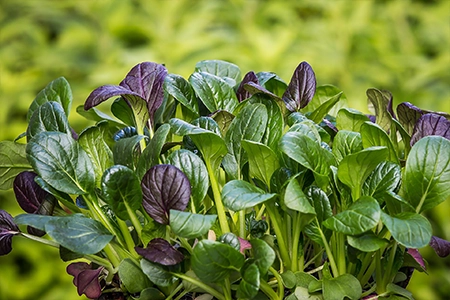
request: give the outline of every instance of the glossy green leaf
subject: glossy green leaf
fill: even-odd
[[[114,237],[100,222],[84,216],[80,214],[76,214],[68,216],[53,218],[45,224],[45,230],[49,236],[62,246],[74,252],[81,254],[95,254],[101,251]]]
[[[284,204],[290,209],[300,212],[304,214],[311,214],[315,215],[315,211],[313,206],[309,202],[307,197],[303,191],[301,186],[298,181],[296,177],[290,180],[286,188],[284,196]]]
[[[135,136],[123,138],[119,139],[113,146],[112,150],[113,152],[114,164],[119,165],[123,165],[133,169],[137,160],[137,155],[140,141],[146,137],[142,135],[135,135]]]
[[[27,116],[27,119],[29,122],[35,110],[45,103],[51,101],[57,102],[61,105],[67,117],[70,112],[73,98],[71,89],[69,84],[64,77],[59,77],[51,82],[42,90],[41,90],[33,101],[29,108]]]
[[[171,229],[177,235],[181,237],[189,239],[199,237],[207,233],[217,219],[217,215],[206,215],[196,214],[188,212],[184,212],[177,210],[170,210],[170,217],[169,221]]]
[[[195,72],[206,72],[217,76],[221,78],[229,78],[234,80],[235,82],[234,86],[240,80],[241,74],[240,70],[238,66],[232,63],[226,61],[218,60],[204,60],[197,63],[195,67]]]
[[[305,113],[308,112],[312,112],[318,109],[322,105],[326,102],[330,100],[334,97],[341,93],[339,101],[332,107],[328,113],[333,116],[336,116],[339,109],[343,107],[347,102],[347,98],[341,89],[333,85],[329,84],[324,84],[316,87],[316,92],[313,98],[309,104],[301,110]]]
[[[372,196],[374,198],[380,203],[384,193],[386,192],[393,191],[397,188],[401,181],[401,171],[400,166],[394,163],[385,161],[380,163],[370,174],[364,182],[362,188],[362,195]]]
[[[192,268],[200,280],[209,283],[222,283],[223,280],[229,276],[232,271],[239,271],[244,263],[244,257],[240,252],[229,245],[208,240],[201,240],[195,247],[191,259]]]
[[[141,234],[143,244],[146,245],[152,240],[156,238],[161,238],[166,236],[166,227],[168,226],[159,223],[152,219],[151,219],[143,226]]]
[[[259,269],[261,275],[265,275],[276,259],[276,255],[274,250],[270,247],[268,243],[263,240],[259,239],[251,239],[250,242],[252,246],[253,257],[254,259],[254,263]]]
[[[289,128],[288,132],[296,132],[302,135],[308,136],[310,138],[314,141],[319,143],[321,142],[321,138],[318,130],[315,123],[309,120],[303,120],[305,121],[298,122],[294,124]]]
[[[381,215],[381,219],[383,223],[388,229],[394,239],[400,244],[409,248],[421,248],[426,246],[430,242],[432,235],[432,227],[428,220],[423,216],[416,213],[406,212],[398,214],[394,217],[391,216],[382,212]]]
[[[402,296],[401,298],[405,297],[406,298],[410,300],[414,300],[413,295],[411,292],[397,285],[392,283],[388,283],[386,287],[386,291],[394,295],[398,295]],[[391,299],[391,297],[388,298]]]
[[[392,117],[388,110],[389,103],[391,98],[385,93],[375,88],[371,88],[366,91],[367,97],[368,97],[368,101],[372,104],[375,111],[376,120],[376,124],[386,132],[390,130]]]
[[[345,157],[350,154],[352,154],[363,150],[363,146],[362,141],[361,134],[357,132],[345,130],[340,130],[334,138],[332,152],[335,156],[338,162],[339,162]]]
[[[356,110],[348,108],[344,108],[340,109],[336,117],[336,127],[340,130],[346,130],[351,131],[360,132],[360,128],[363,123],[367,121],[370,121],[368,117],[362,113]]]
[[[450,196],[450,141],[440,136],[427,136],[418,141],[412,148],[410,153],[407,159],[404,174],[402,189],[402,194],[405,199],[415,207],[417,212],[422,212],[432,208],[444,201]]]
[[[239,250],[241,249],[241,243],[239,239],[234,233],[230,232],[223,234],[216,240],[219,242],[227,244],[233,247],[234,249]]]
[[[127,125],[130,126],[134,126],[135,123],[133,110],[127,102],[124,97],[120,97],[116,99],[115,99],[111,105],[111,110],[112,114]],[[124,126],[120,126],[121,128]]]
[[[36,109],[30,119],[27,129],[27,140],[29,141],[32,137],[41,132],[50,131],[57,131],[71,135],[71,129],[66,115],[61,105],[58,102],[50,101],[43,104]]]
[[[347,298],[353,300],[357,300],[361,298],[362,290],[361,285],[358,280],[350,274],[344,274],[335,278],[329,279],[323,279],[323,295],[324,299],[331,300],[343,300]]]
[[[139,300],[165,300],[166,298],[166,296],[159,290],[155,288],[151,287],[149,288],[147,288],[141,291],[138,298],[134,298],[132,299]]]
[[[134,215],[136,210],[140,209],[143,197],[139,179],[132,170],[125,166],[119,165],[115,165],[105,171],[102,177],[101,184],[103,199],[110,207],[118,218],[125,221],[130,219],[130,214]]]
[[[164,90],[192,112],[197,115],[199,115],[199,111],[197,98],[193,89],[190,83],[181,76],[174,74],[170,74],[166,76],[164,83]]]
[[[172,165],[180,169],[188,178],[191,185],[191,195],[195,205],[198,208],[200,208],[207,193],[209,186],[209,179],[207,170],[205,165],[201,158],[190,151],[182,149],[172,152],[167,158],[167,162]]]
[[[378,202],[374,198],[367,196],[363,196],[351,205],[347,210],[343,211],[332,217],[324,221],[323,225],[331,230],[349,235],[357,235],[365,232],[375,227],[379,223],[381,210]]]
[[[125,124],[114,118],[94,107],[86,111],[83,105],[79,105],[76,109],[76,112],[80,115],[89,120],[97,122],[106,121],[113,126],[117,128],[117,129],[122,128],[127,125],[131,126],[132,122],[129,124]]]
[[[247,140],[242,140],[241,144],[247,154],[249,163],[250,175],[252,177],[254,177],[264,182],[268,186],[270,186],[270,180],[272,175],[280,166],[278,158],[272,149],[265,145],[264,144]]]
[[[223,79],[217,76],[204,72],[196,72],[189,77],[189,81],[193,88],[196,93],[208,110],[212,113],[218,110],[225,110],[229,112],[233,112],[234,108],[238,105],[237,97],[232,87]]]
[[[389,241],[385,239],[382,239],[378,237],[372,232],[367,232],[362,235],[358,236],[347,236],[347,240],[349,245],[361,251],[366,252],[373,252],[378,250],[387,245],[388,245]]]
[[[170,273],[169,268],[156,263],[153,263],[145,259],[140,259],[140,266],[142,271],[150,280],[150,281],[159,286],[166,287],[170,286],[177,281],[177,278]]]
[[[415,208],[408,202],[399,195],[393,192],[388,192],[382,193],[382,198],[381,198],[385,203],[390,215],[394,215],[398,214],[402,212],[415,212]]]
[[[142,152],[137,163],[136,172],[139,178],[142,178],[144,175],[150,168],[159,163],[162,149],[165,143],[170,131],[170,124],[162,124],[156,131],[147,146]]]
[[[358,199],[361,192],[362,185],[370,174],[380,162],[384,161],[388,153],[388,149],[385,147],[370,147],[353,154],[348,155],[342,159],[338,167],[338,172],[337,174],[340,181],[351,188],[353,201]]]
[[[241,271],[242,279],[239,284],[237,291],[237,295],[238,299],[253,299],[257,295],[260,285],[260,272],[257,266],[253,264],[249,264]]]
[[[31,166],[28,161],[26,155],[26,145],[10,141],[0,141],[0,190],[6,190],[12,188],[14,179],[17,175],[24,171],[31,170]]]
[[[21,215],[17,215],[14,219],[14,222],[18,225],[25,225],[33,227],[40,230],[45,231],[45,226],[50,220],[58,218],[59,217],[46,215],[30,214],[19,214]]]
[[[320,123],[323,119],[333,107],[336,103],[338,103],[343,93],[342,91],[330,98],[326,101],[324,102],[311,113],[308,118],[315,122],[316,123]]]
[[[395,163],[399,164],[399,160],[396,151],[393,144],[391,140],[387,134],[379,125],[369,122],[364,122],[361,126],[361,131],[362,143],[364,148],[368,148],[374,146],[386,146],[389,152],[387,159]]]
[[[122,283],[125,287],[128,292],[133,294],[138,293],[151,286],[151,283],[146,275],[142,271],[139,265],[136,265],[130,258],[126,258],[121,261],[118,270],[118,274]]]
[[[113,154],[111,150],[107,144],[104,138],[106,127],[105,121],[94,126],[89,127],[82,132],[79,137],[78,141],[81,147],[84,149],[91,160],[95,171],[96,185],[98,187],[100,186],[101,178],[105,170],[113,165]]]
[[[222,198],[224,206],[231,210],[235,211],[239,211],[243,209],[250,208],[269,200],[276,196],[276,194],[267,193],[261,189],[250,183],[242,180],[232,180],[225,184],[222,190]]]
[[[221,136],[225,136],[228,129],[231,123],[235,117],[233,114],[224,110],[220,110],[211,115],[211,117],[217,124],[220,130]]]
[[[88,155],[76,141],[70,136],[66,134],[57,132],[42,132],[32,138],[26,147],[27,157],[35,172],[54,188],[60,191],[70,194],[84,194],[92,190],[95,184],[95,175],[93,165]]]

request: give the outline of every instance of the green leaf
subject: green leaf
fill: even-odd
[[[167,158],[167,162],[172,165],[180,169],[188,178],[191,185],[191,198],[194,202],[196,208],[200,208],[203,204],[203,200],[207,193],[209,186],[209,179],[207,170],[204,163],[201,158],[196,155],[192,152],[184,149],[180,149],[173,152]]]
[[[357,132],[345,130],[340,130],[335,136],[333,141],[333,145],[332,152],[335,156],[338,162],[348,155],[361,151],[363,148],[361,134]]]
[[[64,77],[59,77],[51,82],[42,90],[41,90],[33,101],[29,108],[27,116],[27,121],[30,121],[31,117],[36,110],[42,105],[47,102],[51,101],[58,102],[62,107],[67,117],[69,115],[72,103],[73,98],[71,89],[69,84]]]
[[[400,244],[408,248],[422,248],[429,244],[432,236],[432,227],[428,220],[423,216],[416,213],[406,212],[398,214],[394,217],[388,215],[382,212],[381,215],[381,219],[383,223],[388,229],[392,235],[393,238]]]
[[[383,198],[384,193],[394,191],[400,183],[401,179],[401,171],[400,166],[394,163],[385,161],[380,163],[371,173],[364,182],[362,188],[362,195],[372,196],[374,198],[380,203]]]
[[[156,263],[153,263],[145,259],[141,259],[140,264],[142,271],[150,280],[150,281],[159,286],[166,287],[170,286],[177,281],[177,278],[170,273],[169,268]]]
[[[263,240],[259,239],[251,239],[250,243],[252,247],[254,261],[253,263],[257,266],[259,270],[261,275],[265,275],[274,262],[276,257],[275,251],[270,247],[268,243]]]
[[[165,300],[166,298],[166,296],[159,290],[155,288],[152,287],[142,290],[138,298],[134,298],[132,299],[141,300]]]
[[[399,164],[399,160],[395,149],[393,144],[391,140],[387,134],[379,125],[369,122],[364,122],[361,126],[361,131],[362,143],[364,148],[368,148],[374,146],[386,146],[389,152],[387,159],[395,163]]]
[[[132,259],[126,257],[120,264],[118,270],[118,274],[121,281],[129,293],[138,293],[151,286],[151,283],[146,275],[142,271],[140,267],[134,263]]]
[[[329,84],[325,84],[316,87],[316,91],[314,96],[310,103],[306,107],[301,110],[305,113],[308,112],[312,112],[318,109],[322,105],[336,96],[341,93],[339,101],[334,107],[332,107],[328,113],[333,116],[336,116],[340,108],[347,102],[347,98],[343,91],[337,87],[333,85]]]
[[[204,60],[197,63],[195,67],[195,72],[206,72],[210,74],[215,75],[221,78],[226,78],[233,79],[235,83],[231,85],[234,86],[240,79],[241,75],[240,70],[238,66],[229,62],[218,60]]]
[[[261,189],[250,183],[242,180],[232,180],[225,184],[222,190],[222,198],[224,206],[231,210],[236,212],[244,209],[253,207],[266,201],[271,199],[277,195],[267,193]]]
[[[30,214],[19,214],[21,215],[17,215],[14,219],[14,222],[18,225],[25,225],[33,227],[40,230],[45,231],[45,226],[50,220],[58,218],[59,217],[53,216],[44,215]]]
[[[169,223],[172,230],[175,234],[181,237],[189,239],[199,237],[207,233],[217,219],[217,215],[206,215],[196,214],[188,212],[184,212],[177,210],[172,210],[171,208],[169,216]]]
[[[272,149],[265,145],[260,143],[247,140],[242,140],[242,146],[246,152],[248,157],[249,162],[250,176],[258,179],[264,182],[268,186],[270,186],[270,180],[272,175],[280,166],[278,158]]]
[[[311,282],[316,282],[318,281],[317,278],[316,278],[310,274],[303,272],[300,271],[295,273],[296,279],[296,285],[299,287],[308,288],[308,287]]]
[[[346,298],[346,297],[352,300],[360,299],[362,293],[362,289],[360,284],[358,280],[353,276],[349,274],[343,274],[343,275],[330,279],[323,279],[323,295],[324,299],[329,300],[342,300]]]
[[[384,161],[388,153],[388,149],[385,147],[370,147],[353,154],[348,155],[342,159],[338,167],[338,177],[341,182],[351,188],[353,201],[357,200],[361,192],[362,185],[370,174],[380,162]]]
[[[241,270],[242,279],[239,284],[237,291],[237,295],[238,299],[253,299],[257,295],[260,285],[260,272],[257,266],[253,264],[248,264],[247,267]]]
[[[280,142],[280,149],[291,158],[309,170],[313,171],[316,182],[321,187],[326,186],[328,182],[328,176],[330,172],[330,166],[335,165],[335,160],[333,154],[327,150],[321,147],[321,145],[310,138],[297,132],[287,132],[282,138]]]
[[[324,221],[323,225],[331,230],[349,235],[357,235],[365,232],[371,229],[377,225],[380,219],[380,213],[381,211],[378,202],[374,198],[367,196],[363,196],[355,202],[346,210]]]
[[[190,75],[189,81],[198,96],[208,110],[212,113],[218,110],[225,110],[229,112],[233,112],[234,108],[238,105],[238,102],[236,94],[231,86],[223,79],[217,76],[204,72],[197,72]]]
[[[100,222],[84,216],[80,214],[76,214],[68,216],[53,218],[45,224],[45,230],[49,236],[62,246],[74,252],[81,254],[95,254],[101,251],[114,237]]]
[[[84,110],[84,105],[80,105],[76,107],[76,112],[80,115],[89,120],[97,122],[107,121],[110,125],[118,129],[126,126],[127,125],[123,123],[112,117],[107,114],[106,114],[94,107],[89,109],[88,111]],[[132,121],[131,124],[126,124],[130,126],[132,126]]]
[[[31,170],[31,167],[26,157],[26,145],[10,141],[0,141],[0,190],[6,190],[12,188],[14,179],[20,172]]]
[[[300,212],[304,214],[311,214],[315,215],[316,214],[313,206],[309,202],[307,197],[303,191],[296,177],[293,177],[289,182],[286,189],[284,196],[284,204],[290,209]]]
[[[345,130],[359,132],[362,124],[367,121],[370,121],[368,117],[362,113],[356,110],[348,108],[344,108],[340,109],[336,117],[336,127],[340,130]]]
[[[373,252],[378,250],[387,245],[388,245],[389,241],[385,239],[382,239],[378,237],[372,232],[368,232],[364,234],[359,236],[347,236],[347,240],[349,245],[361,251],[366,252]]]
[[[428,136],[421,139],[413,146],[407,159],[404,174],[403,183],[401,191],[404,198],[415,207],[417,212],[422,212],[432,208],[444,201],[450,196],[450,190],[449,186],[450,180],[450,141],[440,136]]]
[[[381,198],[385,203],[390,215],[394,215],[398,214],[402,212],[415,212],[415,208],[408,202],[399,195],[389,191],[387,192],[382,194],[382,198]]]
[[[311,113],[308,117],[310,119],[316,123],[320,123],[323,119],[337,102],[339,102],[340,99],[343,94],[343,92],[342,91],[330,98],[326,101],[324,102]]]
[[[104,139],[105,132],[107,125],[104,121],[94,126],[89,127],[82,132],[79,137],[78,141],[81,147],[84,149],[91,160],[95,171],[96,185],[98,187],[100,186],[101,178],[105,170],[113,165],[113,154],[111,150]]]
[[[386,287],[386,292],[389,292],[390,294],[403,296],[404,297],[410,300],[414,300],[413,296],[411,292],[399,286],[392,283],[388,283]],[[389,299],[391,298],[390,296]]]
[[[164,83],[164,89],[166,93],[170,95],[196,115],[199,116],[199,110],[197,98],[193,89],[190,83],[181,76],[174,74],[170,74],[166,76]]]
[[[30,119],[27,129],[27,139],[28,141],[34,136],[41,132],[50,131],[57,131],[71,135],[71,129],[66,115],[62,107],[58,102],[51,101],[43,104],[36,109]]]
[[[166,235],[166,225],[163,225],[151,219],[143,226],[141,234],[143,244],[146,245],[152,240],[155,238],[159,238],[167,236]]]
[[[289,289],[291,289],[295,287],[297,283],[297,279],[294,273],[290,270],[285,270],[281,275],[283,281],[283,285]]]
[[[220,283],[229,276],[232,271],[239,271],[244,263],[244,257],[240,252],[229,245],[208,240],[201,240],[195,247],[191,259],[192,268],[200,280],[209,283]]]
[[[367,96],[369,101],[373,106],[375,111],[376,119],[376,124],[380,126],[385,132],[390,130],[391,122],[392,118],[388,110],[390,99],[386,93],[384,93],[377,89],[371,88],[366,91]]]
[[[139,179],[132,170],[125,166],[119,165],[115,165],[105,171],[102,177],[101,183],[103,199],[110,207],[117,217],[125,221],[130,219],[130,214],[134,215],[136,210],[141,208],[143,197]]]
[[[170,124],[162,124],[156,131],[153,136],[146,148],[142,152],[139,158],[136,168],[136,172],[139,178],[142,178],[144,175],[150,168],[159,163],[162,149],[165,143],[170,131]]]
[[[135,135],[135,136],[123,138],[119,139],[113,146],[113,150],[114,164],[119,165],[123,165],[128,167],[134,169],[135,164],[137,159],[137,155],[140,141],[146,137],[143,135]]]
[[[66,134],[58,132],[42,132],[32,138],[27,145],[26,150],[28,160],[40,177],[57,190],[70,194],[84,194],[92,190],[95,184],[95,174],[93,165],[88,155],[72,137]]]
[[[115,99],[111,105],[111,111],[113,115],[123,122],[129,126],[133,126],[135,124],[133,110],[123,96]],[[120,126],[120,128],[124,127],[125,126]]]

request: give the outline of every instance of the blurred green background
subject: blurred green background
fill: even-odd
[[[61,1],[39,0],[1,0],[0,8],[0,140],[15,138],[26,129],[25,117],[28,107],[35,96],[48,82],[60,76],[66,77],[72,86],[74,102],[70,119],[72,125],[78,132],[87,124],[75,112],[76,106],[83,104],[90,91],[103,84],[117,84],[134,65],[143,61],[152,61],[165,64],[169,71],[186,77],[192,72],[197,61],[207,59],[223,59],[237,64],[244,74],[248,71],[272,71],[288,82],[298,63],[305,60],[313,66],[319,84],[331,83],[343,89],[348,99],[348,106],[367,112],[366,89],[372,87],[390,90],[396,103],[408,101],[424,109],[450,112],[450,0],[387,0],[283,1],[215,0],[203,1],[169,0],[162,1],[70,0]],[[65,270],[66,264],[59,261],[57,250],[40,247],[37,243],[15,238],[12,255],[0,258],[0,300],[43,299],[80,299]],[[417,299],[438,299],[450,294],[450,259],[439,259],[427,248],[422,251],[429,263],[429,275],[416,272],[409,287]],[[432,220],[435,234],[450,240],[450,205],[448,201],[427,214]],[[16,215],[20,212],[11,192],[0,192],[0,207]]]

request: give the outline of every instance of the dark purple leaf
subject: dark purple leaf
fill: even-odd
[[[386,91],[382,91],[389,99],[388,105],[387,106],[387,110],[390,114],[393,119],[397,119],[397,118],[393,109],[393,96],[390,92]]]
[[[77,291],[79,295],[85,294],[88,298],[93,299],[97,299],[101,294],[101,288],[99,280],[99,276],[103,270],[103,266],[97,269],[91,269],[91,265],[83,262],[79,262],[75,263],[71,263],[66,270],[68,274],[74,276],[73,284],[77,287]]]
[[[14,223],[12,216],[4,210],[0,210],[0,256],[5,255],[11,252],[12,250],[12,236],[13,236],[20,233],[18,226]]]
[[[84,105],[84,110],[88,110],[91,108],[96,106],[112,97],[116,96],[125,95],[131,95],[143,98],[139,94],[132,91],[124,87],[115,85],[105,85],[98,88],[91,92],[86,101]]]
[[[246,99],[250,97],[252,94],[248,91],[244,87],[246,83],[252,82],[258,85],[259,85],[259,81],[256,75],[252,70],[245,75],[238,88],[236,92],[239,103]]]
[[[373,115],[366,114],[366,115],[372,123],[376,123],[376,117],[377,116]]]
[[[34,180],[37,175],[35,172],[25,171],[16,176],[14,180],[13,187],[14,192],[19,205],[25,212],[30,213],[36,213],[41,205],[44,201],[50,194],[41,188]]]
[[[434,250],[438,256],[443,257],[447,257],[449,254],[450,256],[450,241],[445,240],[435,236],[432,236],[431,240],[429,244]]]
[[[407,252],[420,266],[423,270],[427,270],[426,269],[425,263],[422,256],[418,250],[416,249],[409,248],[408,247]]]
[[[263,94],[268,96],[276,100],[281,98],[276,95],[260,85],[254,82],[249,82],[245,84],[244,85],[244,89],[248,91],[251,95],[256,94]]]
[[[338,131],[337,127],[332,122],[327,119],[323,119],[322,122],[328,127],[332,130],[337,133]]]
[[[179,251],[174,248],[171,244],[164,239],[160,238],[155,238],[148,243],[147,248],[135,247],[136,252],[143,257],[148,260],[152,262],[157,263],[168,266],[175,265],[179,263],[184,260],[184,255]]]
[[[143,193],[143,206],[147,213],[157,222],[165,225],[169,224],[169,213],[170,209],[174,209],[182,211],[186,208],[190,198],[191,191],[190,182],[184,173],[177,168],[171,165],[157,165],[148,170],[141,181],[141,185]]]
[[[402,124],[407,133],[411,135],[413,130],[414,126],[419,118],[424,114],[422,110],[412,104],[408,102],[402,102],[404,103],[400,103],[397,107],[397,113],[399,122]]]
[[[421,116],[417,122],[414,127],[412,137],[411,135],[410,145],[413,146],[417,141],[426,136],[435,135],[441,136],[445,138],[450,140],[450,121],[444,117],[437,114],[429,113]]]
[[[298,111],[299,109],[303,108],[310,102],[313,97],[315,93],[316,87],[316,81],[315,74],[313,70],[310,65],[306,62],[302,62],[296,69],[286,90],[282,98],[285,103],[288,110],[292,112]]]

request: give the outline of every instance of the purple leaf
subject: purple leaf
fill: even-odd
[[[323,121],[322,121],[326,126],[332,130],[337,133],[338,131],[337,127],[330,121],[327,119],[323,119]]]
[[[393,119],[397,119],[397,118],[393,109],[393,97],[391,93],[387,91],[381,91],[386,95],[389,97],[389,101],[387,106],[387,110]]]
[[[303,108],[310,102],[313,97],[315,93],[316,87],[316,81],[315,74],[313,70],[310,65],[306,62],[302,62],[296,69],[286,90],[282,98],[285,103],[288,110],[292,112],[298,111],[299,109]]]
[[[85,294],[88,298],[92,299],[96,299],[101,296],[102,293],[99,278],[100,275],[103,270],[103,266],[97,269],[91,269],[91,265],[83,262],[79,262],[75,263],[71,263],[66,270],[68,274],[74,276],[73,284],[77,287],[77,291],[79,295]]]
[[[412,104],[408,102],[402,102],[404,103],[400,103],[397,107],[397,113],[399,122],[402,124],[405,129],[407,133],[411,135],[413,130],[414,126],[419,118],[424,114],[422,110]]]
[[[417,249],[408,248],[407,251],[407,252],[420,266],[423,270],[427,270],[426,269],[425,263],[421,254],[420,253]]]
[[[37,175],[35,172],[25,171],[16,176],[14,180],[13,187],[14,192],[19,205],[25,212],[30,213],[36,213],[41,205],[44,201],[46,197],[50,195],[50,194],[41,188],[34,180]]]
[[[280,99],[279,97],[265,88],[259,84],[254,82],[246,82],[248,83],[244,84],[244,89],[250,93],[251,95],[256,94],[263,94],[268,96],[274,99]]]
[[[131,95],[143,98],[139,94],[132,91],[127,88],[121,86],[113,85],[105,85],[98,88],[91,92],[86,101],[84,105],[84,110],[88,110],[91,108],[96,106],[112,97],[116,96],[125,95]]]
[[[0,256],[5,255],[11,252],[12,250],[12,236],[16,235],[20,233],[18,226],[14,223],[12,216],[4,210],[0,210]]]
[[[143,257],[148,260],[152,262],[157,263],[168,266],[175,265],[179,263],[184,260],[184,255],[173,247],[171,244],[164,239],[160,238],[155,238],[148,243],[147,248],[135,247],[136,252]]]
[[[244,254],[246,249],[251,249],[252,247],[251,243],[248,240],[240,238],[239,236],[238,238],[240,246],[240,251],[243,255]]]
[[[366,115],[372,123],[376,123],[376,117],[377,116],[373,115],[366,114]]]
[[[411,135],[410,145],[413,146],[417,141],[426,136],[433,135],[438,135],[450,140],[450,121],[444,117],[433,113],[429,113],[421,116],[418,120],[414,127],[412,137]]]
[[[156,165],[147,171],[143,178],[142,177],[141,185],[143,193],[143,206],[147,213],[157,222],[161,224],[168,225],[169,223],[169,213],[170,209],[174,209],[182,211],[186,208],[190,198],[191,192],[190,182],[184,173],[177,168],[171,165]]]
[[[245,84],[252,82],[258,85],[259,85],[259,81],[256,75],[252,70],[245,75],[238,88],[236,92],[239,103],[248,98],[252,95],[252,94],[244,88]]]
[[[431,240],[429,244],[434,250],[438,256],[443,257],[447,257],[449,254],[450,256],[450,241],[445,240],[435,236],[432,236]]]

